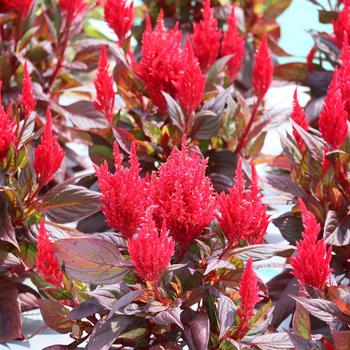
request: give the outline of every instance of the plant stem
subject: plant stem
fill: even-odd
[[[245,147],[247,140],[246,140],[252,126],[256,120],[256,118],[258,114],[258,109],[263,99],[264,98],[259,97],[255,103],[252,111],[251,116],[245,129],[240,139],[235,151],[235,154],[239,154],[243,147],[244,148]]]

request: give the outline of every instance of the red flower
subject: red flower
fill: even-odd
[[[347,136],[348,130],[347,120],[348,118],[348,114],[345,108],[345,105],[340,88],[339,76],[338,75],[338,70],[336,69],[334,73],[333,79],[329,86],[326,97],[323,103],[323,109],[320,114],[319,121],[319,128],[322,135],[325,141],[329,143],[333,148],[339,148],[344,142]]]
[[[293,108],[291,116],[294,122],[300,126],[302,128],[308,132],[309,126],[306,115],[303,108],[300,105],[298,101],[297,93],[297,89],[295,89],[293,99]],[[297,131],[293,127],[293,134],[296,141],[300,148],[303,150],[305,149],[305,145],[304,142]]]
[[[339,72],[339,80],[340,88],[345,105],[348,116],[349,118],[350,108],[350,47],[348,43],[347,35],[345,35],[344,39],[344,43],[342,48],[342,52],[340,56],[341,65],[338,72]]]
[[[37,237],[37,249],[38,249],[36,257],[36,266],[40,273],[43,277],[45,281],[57,287],[61,287],[63,282],[63,276],[59,268],[58,262],[56,257],[54,253],[53,247],[48,234],[45,227],[44,219],[42,217],[40,224],[39,233]]]
[[[253,70],[253,85],[256,96],[260,99],[264,97],[270,86],[272,81],[273,69],[273,65],[268,46],[267,41],[267,37],[265,33],[263,34],[262,40],[258,49],[254,57],[255,60]]]
[[[202,96],[204,92],[206,79],[201,70],[199,66],[198,61],[194,55],[193,49],[191,44],[189,40],[187,40],[185,54],[186,52],[186,65],[183,73],[179,78],[179,80],[176,85],[177,89],[177,97],[184,112],[186,116],[189,116],[197,109],[201,102]]]
[[[309,285],[321,290],[322,290],[327,281],[329,275],[332,271],[330,267],[332,248],[331,246],[327,249],[323,238],[318,241],[318,236],[320,232],[320,226],[317,222],[315,217],[312,213],[308,211],[303,201],[299,198],[299,204],[301,208],[304,228],[304,232],[302,234],[302,240],[296,243],[297,250],[295,255],[292,257],[290,262],[292,266],[292,273],[301,285]]]
[[[146,83],[145,87],[149,94],[152,101],[159,109],[160,113],[166,113],[166,103],[161,91],[163,91],[174,97],[176,96],[176,84],[179,77],[182,73],[184,65],[184,55],[180,46],[181,42],[181,33],[178,29],[178,24],[170,31],[165,31],[163,20],[163,12],[161,11],[159,15],[156,28],[152,31],[149,17],[146,18],[146,29],[143,34],[142,41],[142,57],[139,63],[136,67],[136,74]]]
[[[217,20],[213,17],[212,12],[210,6],[210,0],[205,0],[204,3],[202,13],[203,18],[199,23],[195,23],[193,27],[192,41],[195,54],[197,57],[203,72],[207,72],[208,70],[218,57],[221,37],[222,37],[222,33],[221,29],[218,30]]]
[[[6,157],[8,149],[9,149],[12,144],[14,144],[15,140],[16,130],[16,122],[15,120],[11,121],[11,105],[9,108],[7,113],[6,113],[1,105],[1,80],[0,82],[0,136],[1,134],[0,141],[0,161],[1,161]]]
[[[240,160],[237,166],[235,181],[234,185],[230,190],[229,194],[222,193],[218,196],[217,201],[218,211],[217,218],[223,232],[231,245],[237,245],[240,240],[244,240],[249,244],[257,244],[262,243],[269,223],[269,217],[267,214],[267,207],[262,202],[262,195],[259,187],[257,174],[254,166],[252,164],[252,178],[250,186],[245,189],[242,168],[242,161]]]
[[[115,93],[113,87],[113,80],[111,76],[108,71],[109,70],[108,57],[106,52],[106,48],[103,46],[101,49],[101,53],[98,64],[98,73],[94,83],[96,89],[97,97],[96,101],[94,103],[96,109],[98,110],[106,117],[111,125],[113,121],[113,114],[115,99]]]
[[[87,4],[85,0],[60,0],[60,8],[66,11],[66,17],[67,25],[70,26],[77,18],[82,16],[84,11],[87,6]]]
[[[172,238],[168,236],[164,220],[159,234],[155,223],[152,214],[154,207],[149,207],[146,211],[141,223],[141,225],[139,233],[131,239],[128,240],[128,248],[131,260],[136,269],[137,273],[146,281],[157,283],[165,269],[167,268],[174,253],[174,248],[175,244]]]
[[[185,140],[184,138],[181,151],[175,146],[166,162],[160,166],[158,174],[153,173],[151,181],[151,196],[156,207],[154,213],[158,227],[165,220],[172,236],[176,242],[180,243],[181,254],[194,239],[203,233],[204,228],[207,227],[214,217],[214,208],[215,200],[212,185],[209,178],[205,176],[207,161],[202,159],[200,155],[187,149]]]
[[[237,22],[235,14],[235,7],[233,4],[231,13],[228,19],[228,29],[224,35],[223,41],[221,47],[221,53],[223,56],[230,55],[234,56],[229,60],[227,66],[227,74],[232,82],[235,79],[242,67],[244,56],[245,46],[244,37],[240,34],[238,29]]]
[[[247,263],[246,267],[242,274],[240,282],[240,288],[241,302],[239,307],[237,311],[240,321],[238,328],[235,333],[233,337],[237,340],[242,339],[249,329],[249,321],[254,314],[254,309],[256,305],[260,300],[259,295],[258,281],[253,269],[252,262],[252,258],[250,258]]]
[[[346,34],[348,38],[350,35],[350,6],[348,2],[345,2],[343,9],[338,13],[338,18],[334,21],[333,22],[333,29],[335,37],[334,39],[338,47],[341,48],[344,42],[345,36]]]
[[[27,63],[25,63],[24,68],[24,74],[21,101],[24,112],[24,117],[27,119],[34,110],[36,106],[36,104],[32,91],[32,85],[30,76],[27,67]]]
[[[54,136],[52,132],[52,121],[51,112],[49,108],[46,109],[47,121],[45,126],[44,133],[41,138],[41,141],[39,145],[35,150],[34,161],[34,167],[38,182],[41,188],[42,187],[49,183],[60,166],[64,157],[64,153],[61,148],[57,140],[57,136]]]
[[[144,179],[140,177],[140,168],[136,152],[136,145],[133,143],[131,150],[130,163],[130,168],[126,168],[122,165],[123,157],[116,142],[114,144],[115,173],[111,174],[108,170],[108,166],[105,161],[100,167],[95,167],[99,185],[101,192],[102,210],[105,216],[108,225],[121,233],[125,239],[131,238],[139,226],[145,211],[149,204],[148,193],[148,182]]]
[[[114,31],[118,37],[119,44],[123,42],[127,34],[133,25],[133,2],[131,1],[127,7],[127,1],[123,0],[107,0],[105,4],[104,10],[104,14],[105,20],[108,24]]]
[[[20,17],[24,17],[27,16],[32,6],[33,2],[33,0],[4,0],[0,1],[0,13],[13,11],[16,12]]]

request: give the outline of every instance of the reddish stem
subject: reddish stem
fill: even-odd
[[[43,90],[47,93],[49,92],[56,78],[62,67],[68,42],[69,36],[70,27],[70,23],[67,23],[67,25],[64,31],[63,35],[63,39],[62,46],[59,46],[60,50],[60,54],[57,63],[56,67],[49,81],[48,86]]]
[[[235,153],[238,154],[239,154],[243,147],[244,148],[245,147],[247,140],[247,136],[248,136],[252,126],[256,120],[256,119],[258,115],[258,109],[263,99],[262,97],[259,97],[254,105],[249,121],[244,131],[236,148]]]

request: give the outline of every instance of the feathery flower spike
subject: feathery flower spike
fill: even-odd
[[[254,56],[253,77],[253,85],[255,94],[261,101],[266,94],[270,86],[272,81],[273,69],[273,65],[272,60],[267,42],[267,38],[266,33],[264,33],[259,47],[257,51]]]
[[[252,262],[252,258],[250,257],[244,270],[241,277],[240,284],[240,288],[241,302],[239,307],[237,311],[240,321],[238,328],[235,333],[233,337],[234,339],[239,340],[243,338],[249,329],[249,322],[252,316],[254,316],[254,309],[256,305],[260,300],[259,295],[258,281],[253,269]]]
[[[158,107],[160,114],[166,113],[166,102],[162,93],[163,91],[175,97],[177,92],[176,85],[179,77],[182,73],[185,64],[183,51],[180,46],[181,44],[181,33],[178,29],[178,23],[171,31],[166,31],[164,27],[163,16],[162,10],[159,15],[156,28],[152,31],[151,25],[149,17],[146,17],[146,28],[142,37],[142,57],[140,61],[135,67],[135,71],[139,78],[145,82],[145,87],[154,105]]]
[[[193,49],[191,44],[188,39],[185,46],[186,64],[183,74],[179,78],[179,80],[176,85],[177,89],[177,98],[184,112],[187,117],[191,115],[199,106],[204,92],[206,79],[201,70],[199,66],[198,61],[194,55]]]
[[[8,12],[12,11],[16,12],[19,16],[23,18],[23,17],[27,16],[31,8],[32,8],[33,0],[3,0],[1,1],[0,2],[0,13]]]
[[[101,193],[102,210],[109,226],[120,232],[125,239],[130,238],[136,231],[140,224],[142,218],[146,209],[149,205],[148,182],[144,179],[140,177],[140,166],[137,158],[136,149],[136,143],[132,144],[130,159],[130,168],[126,168],[122,165],[123,157],[116,142],[114,144],[115,173],[111,174],[108,170],[108,166],[105,161],[100,167],[95,167],[98,182]]]
[[[86,0],[60,0],[59,7],[65,11],[66,11],[66,17],[67,25],[69,26],[80,16],[82,16],[87,6]]]
[[[104,11],[104,17],[110,28],[115,32],[118,37],[118,43],[121,44],[124,40],[127,34],[133,25],[133,1],[130,1],[130,5],[127,5],[127,1],[123,0],[107,0],[105,4]]]
[[[27,64],[25,62],[24,69],[23,85],[22,92],[21,101],[24,112],[24,117],[27,119],[34,110],[36,106],[36,103],[33,95],[32,88],[32,84],[30,76],[28,71]]]
[[[0,136],[1,134],[0,141],[0,161],[2,161],[6,156],[9,149],[11,145],[13,145],[15,141],[16,129],[16,122],[15,120],[11,121],[11,105],[9,108],[7,112],[6,113],[0,102]],[[1,80],[0,82],[0,98],[1,96]]]
[[[343,47],[345,37],[346,35],[346,40],[350,35],[350,6],[349,2],[345,2],[344,5],[343,9],[339,12],[337,18],[333,23],[334,40],[339,48]],[[348,42],[345,44],[349,44]]]
[[[153,172],[151,180],[151,196],[154,204],[157,206],[154,211],[154,215],[158,228],[165,219],[171,235],[175,241],[180,244],[180,255],[184,252],[186,248],[194,239],[202,234],[205,227],[207,227],[214,217],[215,196],[210,179],[205,174],[207,165],[207,161],[202,159],[199,154],[188,150],[184,137],[181,151],[175,146],[166,162],[160,166],[157,174]]]
[[[113,122],[113,114],[115,99],[115,93],[113,87],[113,81],[112,76],[108,73],[109,68],[108,59],[105,46],[101,47],[101,53],[98,64],[98,71],[96,79],[94,81],[97,97],[94,103],[95,108],[101,112],[109,122],[111,125]]]
[[[203,5],[202,14],[203,19],[199,22],[194,24],[193,29],[192,39],[194,51],[203,72],[206,73],[211,66],[217,58],[219,53],[220,41],[222,37],[222,33],[221,29],[218,29],[218,25],[217,21],[213,16],[210,6],[210,0],[205,0]]]
[[[294,122],[297,124],[306,131],[308,131],[309,127],[309,126],[306,115],[303,108],[300,105],[298,101],[297,90],[298,89],[295,89],[293,99],[293,108],[291,116]],[[299,147],[303,150],[305,149],[305,145],[304,142],[294,127],[293,130],[293,134],[296,141]]]
[[[59,268],[58,262],[56,257],[54,253],[53,247],[48,234],[45,227],[44,219],[42,218],[40,221],[40,226],[38,235],[37,240],[37,245],[38,251],[36,257],[36,266],[40,273],[43,277],[46,282],[50,283],[56,287],[61,287],[63,282],[63,276]]]
[[[171,237],[168,237],[165,222],[164,220],[159,234],[152,214],[155,206],[151,206],[146,211],[143,219],[142,220],[139,233],[132,238],[128,240],[128,248],[131,260],[136,269],[137,273],[146,281],[152,282],[153,284],[157,284],[163,272],[167,268],[174,253],[174,249],[175,243]]]
[[[222,193],[218,196],[217,201],[218,212],[217,218],[221,228],[227,239],[231,245],[237,245],[240,240],[244,240],[250,245],[262,243],[269,223],[269,217],[267,214],[267,207],[262,202],[263,196],[258,185],[258,177],[254,166],[252,164],[252,178],[250,186],[246,189],[242,168],[242,160],[240,160],[237,166],[235,181],[234,185],[230,190],[228,194]]]
[[[39,185],[42,187],[49,183],[60,166],[64,157],[64,153],[59,144],[57,140],[57,136],[53,135],[52,128],[52,121],[51,112],[48,106],[46,113],[47,119],[44,131],[40,143],[35,150],[34,157],[34,168]]]
[[[320,226],[317,222],[315,216],[309,211],[307,209],[303,201],[299,198],[299,204],[301,208],[304,228],[302,235],[302,240],[296,243],[297,250],[295,255],[292,257],[290,262],[292,266],[292,273],[296,278],[300,285],[309,285],[320,290],[323,289],[332,270],[330,266],[332,247],[327,248],[323,238],[318,241],[318,236],[320,232]]]
[[[239,33],[235,11],[235,7],[233,4],[232,8],[231,13],[228,19],[228,30],[224,34],[224,36],[221,47],[221,53],[223,56],[230,55],[234,56],[227,62],[227,74],[232,82],[237,76],[242,67],[244,56],[245,46],[244,37]]]
[[[348,132],[348,127],[347,123],[348,115],[340,88],[339,73],[338,69],[336,69],[331,83],[329,85],[326,97],[323,103],[323,109],[320,114],[319,121],[319,129],[325,141],[329,143],[332,148],[336,149],[340,147],[344,142],[347,136]]]

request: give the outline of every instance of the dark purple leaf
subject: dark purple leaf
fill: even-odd
[[[63,305],[56,301],[47,299],[42,299],[38,301],[41,313],[44,321],[47,326],[60,333],[68,333],[71,331],[74,324],[72,321],[66,320],[69,313],[69,310],[63,306]]]
[[[144,293],[146,291],[143,289],[139,289],[141,290],[137,290],[131,291],[120,298],[114,304],[111,309],[107,319],[110,318],[117,312],[121,309],[130,304],[136,299]]]
[[[155,323],[161,325],[174,324],[178,325],[181,329],[185,329],[181,321],[181,312],[182,310],[178,307],[172,307],[160,312],[153,318]]]
[[[72,350],[71,346],[67,345],[51,345],[53,346],[46,347],[43,349],[41,350]]]
[[[20,305],[18,299],[18,290],[16,286],[12,283],[8,281],[4,280],[0,280],[0,342],[6,342],[11,341],[15,339],[23,337],[22,332],[21,312]]]
[[[311,314],[317,318],[327,323],[331,323],[338,320],[341,315],[339,308],[333,303],[329,301],[321,299],[308,299],[304,297],[300,297],[292,296],[293,300],[294,299]]]
[[[320,344],[309,339],[306,339],[293,333],[289,332],[287,332],[292,343],[295,348],[295,350],[312,350],[321,349],[319,348]],[[323,348],[323,347],[321,348],[322,350]]]
[[[210,140],[212,136],[216,135],[218,133],[221,123],[221,119],[222,121],[221,115],[217,115],[215,112],[208,110],[202,110],[195,115],[193,124],[191,132],[192,137],[196,139],[203,140]]]
[[[346,246],[350,244],[350,216],[346,216],[341,222],[338,222],[337,212],[332,211],[328,211],[324,229],[325,239],[326,243],[337,247]]]
[[[0,272],[5,271],[11,268],[20,268],[23,266],[21,260],[15,256],[15,255],[4,250],[2,251],[0,251]]]
[[[203,312],[196,312],[190,309],[184,310],[181,315],[181,321],[184,326],[184,330],[185,338],[190,350],[207,350],[209,341],[209,335],[210,331],[209,318],[207,313]]]
[[[164,92],[163,91],[163,95],[165,99],[166,100],[169,117],[173,124],[179,128],[181,130],[183,130],[185,122],[185,118],[181,108],[177,102],[168,94]]]
[[[118,245],[110,239],[112,235],[93,235],[89,236],[84,236],[73,238],[65,238],[58,240],[54,243],[54,248],[60,264],[64,264],[65,270],[69,276],[84,282],[103,285],[116,283],[122,280],[129,269],[131,264],[125,260],[119,251]]]
[[[251,256],[254,261],[268,259],[276,255],[283,256],[290,256],[295,249],[295,247],[293,246],[282,244],[260,244],[258,245],[253,245],[235,249],[231,251],[231,254],[243,260],[248,260]]]
[[[318,98],[325,96],[327,92],[328,87],[333,77],[333,72],[331,71],[316,71],[312,72],[308,72],[307,77],[307,84],[310,88],[313,96],[317,97]],[[316,113],[312,113],[312,119],[309,120],[314,120],[316,115]],[[310,109],[309,111],[307,111],[309,116]],[[322,102],[322,99],[318,101]],[[319,110],[319,107],[317,107],[317,110]]]
[[[70,311],[66,319],[69,320],[80,320],[87,317],[99,312],[104,308],[99,304],[97,300],[92,299],[82,303],[78,305],[73,309]]]
[[[69,116],[74,125],[83,130],[97,129],[104,128],[108,128],[109,124],[105,117],[98,111],[97,111],[92,102],[88,101],[79,101],[67,106],[63,107],[71,114]]]
[[[0,241],[2,241],[7,242],[11,244],[19,250],[19,248],[18,243],[16,238],[16,234],[11,221],[11,218],[8,212],[7,204],[4,202],[0,202]]]
[[[42,208],[51,220],[58,223],[67,223],[77,221],[89,216],[98,211],[100,207],[99,195],[97,192],[91,191],[82,186],[78,186],[71,184],[63,183],[56,186],[45,194],[43,197]]]
[[[291,342],[287,333],[283,333],[281,332],[279,333],[273,333],[261,335],[254,338],[250,343],[257,346],[259,349],[264,350],[282,350],[286,349],[290,350],[294,346]]]
[[[299,336],[303,337],[305,339],[310,339],[311,337],[311,326],[310,317],[308,313],[301,305],[297,303],[295,311],[293,317],[293,329],[295,333]]]
[[[219,338],[222,338],[230,327],[233,325],[236,313],[237,308],[233,302],[230,298],[222,294],[218,299],[218,314],[220,325],[220,331]]]
[[[97,322],[93,329],[91,336],[86,349],[89,350],[109,350],[112,345],[117,338],[121,335],[128,326],[133,324],[134,321],[132,317],[121,315],[119,315],[107,320],[103,319]]]
[[[126,284],[122,282],[122,283],[115,284],[103,286],[97,288],[91,292],[88,293],[91,297],[98,301],[102,306],[108,309],[111,309],[116,300],[117,300],[130,291],[130,289]]]
[[[292,212],[287,212],[289,213],[285,213],[278,217],[273,219],[272,221],[275,226],[279,229],[284,239],[286,239],[288,242],[293,243],[297,241],[301,238],[301,234],[303,230],[303,227],[302,222],[300,218],[295,216]]]

